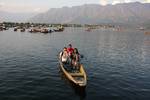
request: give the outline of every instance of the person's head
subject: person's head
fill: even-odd
[[[71,48],[72,48],[72,45],[71,44],[67,45]]]
[[[74,48],[74,53],[79,54],[78,49],[76,48]]]
[[[67,48],[65,47],[64,46],[63,51],[67,51]]]

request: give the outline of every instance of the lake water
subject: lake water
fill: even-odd
[[[129,30],[120,31],[104,30],[93,30],[90,32],[85,31],[85,29],[81,28],[66,28],[64,32],[58,32],[50,34],[33,33],[23,32],[25,33],[17,32],[13,32],[13,29],[8,30],[6,31],[0,32],[0,100],[61,100],[150,100],[150,35],[145,35],[143,31]],[[87,87],[83,90],[82,90],[71,85],[66,78],[65,78],[60,70],[58,61],[57,56],[63,47],[68,45],[69,43],[78,48],[80,53],[85,56],[81,60],[87,73],[88,78]]]

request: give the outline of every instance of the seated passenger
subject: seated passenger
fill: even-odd
[[[73,64],[73,67],[74,65],[75,69],[79,69],[80,65],[79,67],[80,63],[80,55],[77,48],[74,48],[73,55],[73,62],[72,60]]]
[[[74,50],[75,49],[73,49],[71,44],[69,44],[67,50],[67,51],[69,55],[70,56],[71,56]]]
[[[67,52],[67,48],[65,46],[62,52],[60,52],[60,58],[62,62],[62,63],[66,64],[68,60],[68,56],[69,57]]]
[[[70,64],[72,65],[73,53],[74,49],[73,49],[71,44],[69,44],[67,50],[70,60]]]

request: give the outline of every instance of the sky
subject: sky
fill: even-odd
[[[0,0],[0,11],[13,12],[13,13],[24,12],[44,12],[51,8],[60,8],[66,6],[70,7],[75,6],[86,4],[99,4],[104,6],[108,4],[110,4],[114,5],[120,3],[136,2],[137,1],[143,3],[150,3],[150,0]]]

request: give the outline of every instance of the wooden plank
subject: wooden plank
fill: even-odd
[[[83,73],[68,73],[72,76],[83,76]]]

